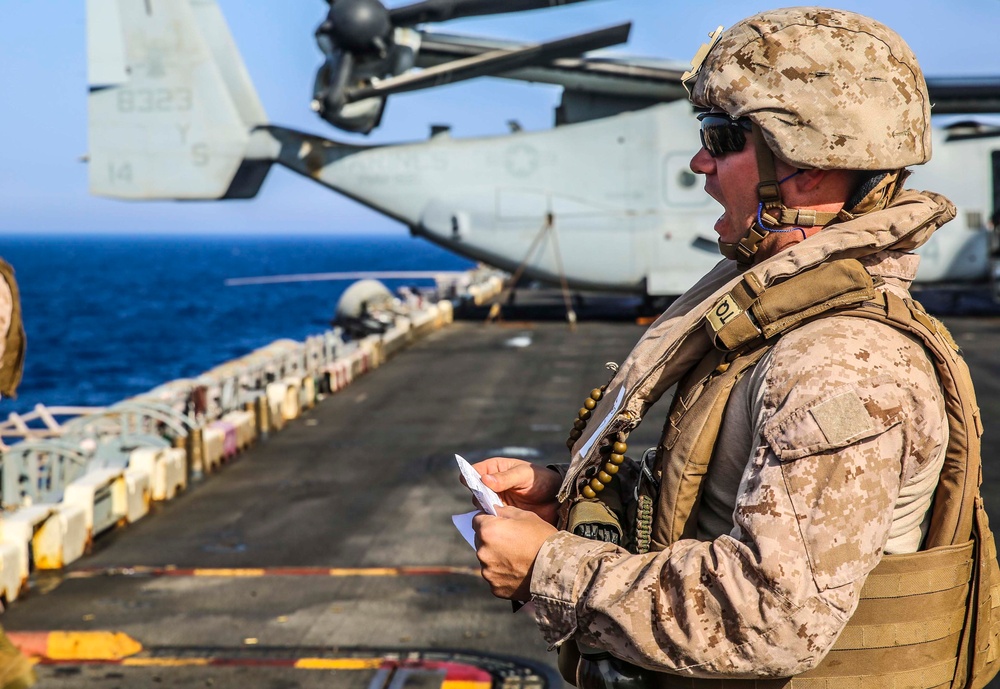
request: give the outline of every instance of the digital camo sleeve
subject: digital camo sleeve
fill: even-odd
[[[855,608],[864,579],[881,557],[902,482],[940,452],[944,413],[935,373],[921,346],[897,330],[857,319],[828,318],[786,335],[754,373],[756,393],[763,399],[754,430],[756,438],[734,507],[734,531],[711,541],[682,540],[661,552],[635,556],[617,547],[560,533],[547,540],[536,559],[532,580],[536,620],[547,642],[557,646],[570,637],[645,667],[691,676],[790,676],[815,667],[834,643]]]

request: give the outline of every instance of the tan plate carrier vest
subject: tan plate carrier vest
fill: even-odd
[[[12,309],[9,327],[5,337],[3,353],[0,359],[0,393],[5,397],[14,397],[17,387],[20,382],[23,369],[26,340],[22,320],[19,293],[13,270],[9,264],[0,259],[0,278],[6,281],[10,289],[12,298]]]
[[[724,411],[734,385],[775,343],[781,335],[811,320],[831,315],[870,318],[916,336],[929,350],[944,392],[950,439],[922,552],[884,556],[865,581],[858,608],[826,658],[813,670],[787,679],[697,679],[657,673],[658,687],[823,689],[935,689],[985,686],[1000,668],[1000,568],[979,489],[982,475],[980,444],[982,425],[969,372],[950,333],[916,303],[876,289],[871,277],[857,260],[845,259],[821,265],[766,288],[745,279],[717,303],[705,321],[717,347],[680,382],[665,429],[656,469],[661,481],[650,527],[650,548],[656,551],[695,534],[701,485],[713,453]]]

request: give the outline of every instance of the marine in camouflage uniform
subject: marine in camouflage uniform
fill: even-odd
[[[706,190],[726,208],[715,227],[726,259],[674,304],[647,332],[605,390],[587,427],[574,433],[572,464],[561,473],[498,457],[476,467],[512,508],[475,518],[483,574],[497,596],[534,600],[534,618],[552,648],[571,642],[657,672],[659,686],[686,686],[681,678],[787,678],[813,669],[823,661],[856,610],[866,578],[885,556],[922,549],[950,435],[945,399],[934,363],[919,338],[884,323],[831,314],[784,333],[736,383],[729,396],[687,524],[659,495],[642,548],[636,532],[615,543],[594,541],[564,530],[570,506],[608,485],[629,503],[637,469],[631,461],[614,478],[598,473],[606,457],[599,449],[631,429],[659,397],[679,383],[671,418],[684,406],[692,371],[714,351],[705,316],[744,279],[766,287],[838,259],[858,259],[876,284],[874,301],[905,300],[919,260],[912,252],[955,215],[953,204],[937,194],[902,189],[906,166],[924,163],[930,158],[930,113],[926,86],[914,55],[896,33],[865,16],[834,10],[793,7],[752,16],[730,29],[697,58],[690,75],[692,102],[714,114],[703,122],[703,147],[690,163],[693,171],[706,175]],[[673,437],[669,420],[654,463],[654,479],[666,481],[686,438]]]
[[[25,345],[25,338],[21,316],[19,296],[13,270],[10,266],[0,258],[0,395],[9,397],[14,396],[22,374]]]
[[[21,316],[19,295],[12,268],[0,258],[0,395],[9,397],[13,396],[20,381],[24,358],[25,338]],[[10,641],[0,627],[0,689],[20,689],[31,686],[35,683],[35,676],[30,663]]]

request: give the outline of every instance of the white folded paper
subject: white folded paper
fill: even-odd
[[[493,516],[496,516],[495,506],[503,506],[503,503],[495,492],[483,483],[477,471],[460,455],[456,454],[455,457],[462,475],[465,480],[468,487],[476,498],[482,510]]]
[[[464,458],[456,454],[455,458],[468,487],[475,497],[483,512],[496,516],[496,507],[504,505],[495,492],[483,483],[478,473]],[[452,516],[453,522],[463,538],[475,549],[474,530],[472,524],[473,519],[480,511],[476,510],[465,514]]]

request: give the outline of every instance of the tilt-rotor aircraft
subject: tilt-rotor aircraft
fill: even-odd
[[[430,32],[424,25],[461,17],[527,11],[581,0],[431,0],[389,9],[375,0],[333,0],[315,38],[326,59],[316,77],[312,108],[327,122],[346,131],[368,133],[378,126],[390,95],[487,75],[563,86],[562,98],[551,130],[456,140],[445,129],[420,142],[373,146],[347,144],[270,124],[221,12],[214,0],[88,0],[89,122],[89,183],[93,194],[126,199],[241,199],[255,196],[275,162],[403,223],[411,232],[460,254],[512,272],[522,266],[527,277],[554,282],[564,279],[572,288],[639,293],[650,298],[680,294],[720,259],[713,226],[719,211],[687,164],[700,145],[696,121],[680,80],[687,63],[587,56],[586,52],[626,42],[630,26],[625,24],[537,44],[522,44]],[[985,281],[991,273],[989,217],[1000,207],[1000,128],[969,119],[934,131],[934,160],[916,173],[916,185],[941,191],[957,204],[959,215],[923,247],[919,281],[937,283]],[[1000,112],[1000,79],[930,79],[928,83],[935,114]]]

